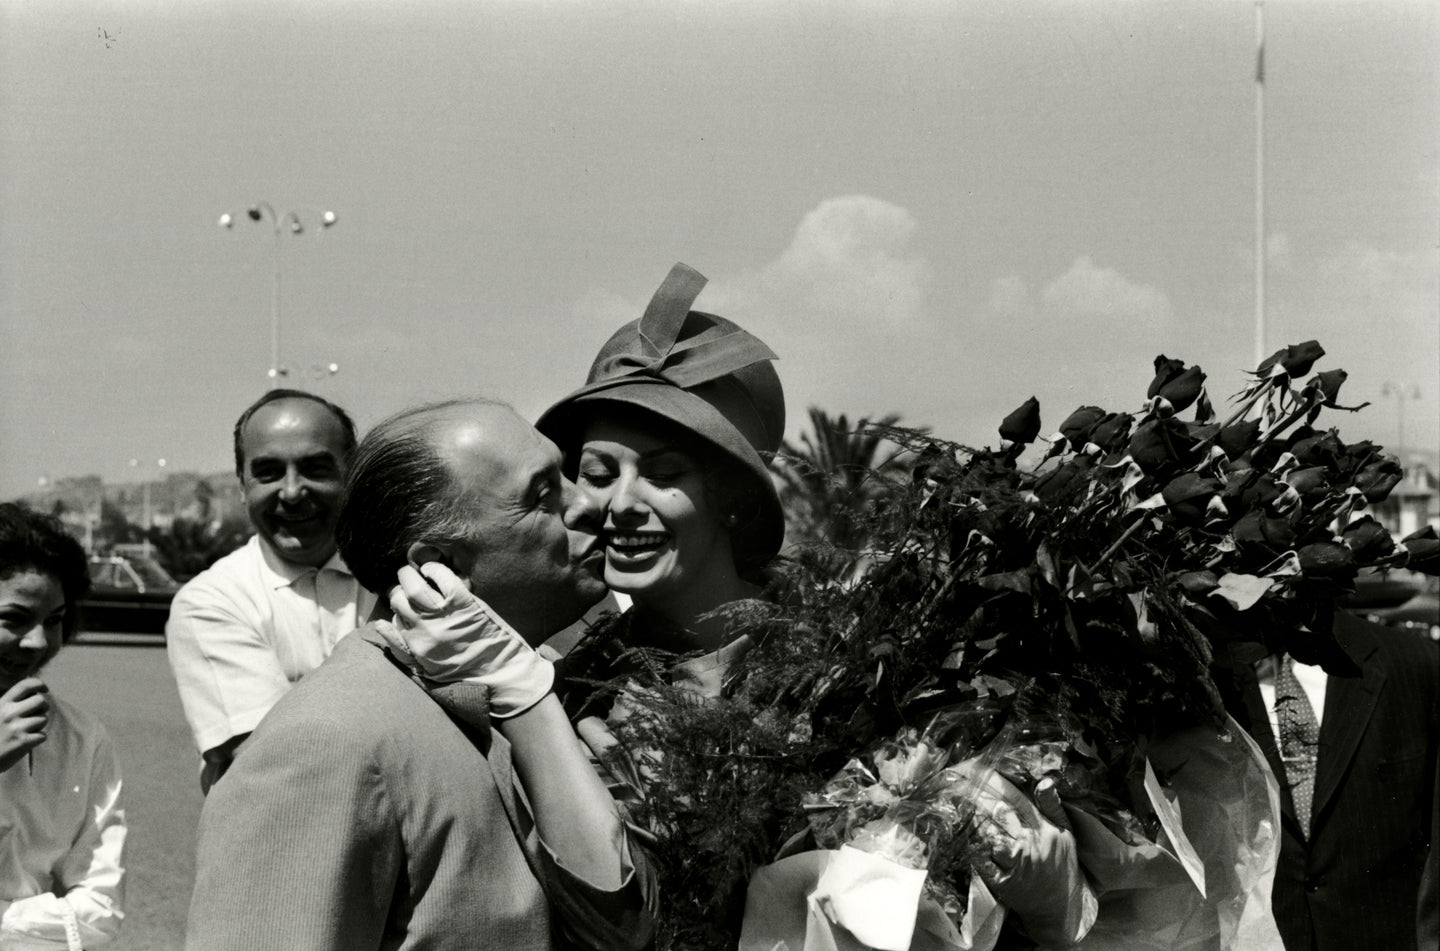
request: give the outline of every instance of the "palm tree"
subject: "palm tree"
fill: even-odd
[[[833,417],[815,406],[809,409],[809,431],[802,434],[798,442],[786,441],[774,467],[778,476],[780,497],[786,514],[788,547],[807,555],[823,559],[834,578],[850,578],[863,563],[869,537],[867,514],[876,503],[893,493],[896,478],[906,473],[905,451],[884,437],[883,430],[896,425],[899,416],[891,413],[879,418],[861,417],[852,424],[843,413]]]

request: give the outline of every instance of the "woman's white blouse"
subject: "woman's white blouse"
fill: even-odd
[[[0,776],[0,951],[19,951],[94,948],[114,938],[123,915],[123,851],[126,829],[120,804],[121,780],[117,761],[107,733],[98,721],[53,695],[46,741]]]

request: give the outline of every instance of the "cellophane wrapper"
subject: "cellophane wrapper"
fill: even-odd
[[[828,947],[867,948],[840,921],[872,922],[862,911],[843,907],[852,897],[825,889],[826,872],[837,850],[865,852],[894,866],[897,881],[907,869],[925,871],[914,909],[893,910],[886,948],[988,951],[996,941],[1004,914],[973,869],[988,853],[973,823],[978,774],[992,768],[1028,794],[1042,781],[1055,784],[1076,839],[1083,873],[1100,898],[1100,915],[1078,947],[1090,951],[1205,948],[1226,951],[1283,951],[1269,911],[1270,889],[1279,849],[1279,787],[1254,741],[1232,720],[1219,729],[1197,727],[1147,742],[1128,797],[1115,791],[1096,755],[1035,702],[1014,709],[998,733],[993,728],[1001,713],[994,701],[983,699],[943,709],[923,729],[907,728],[865,756],[853,759],[805,802],[813,844],[827,854],[766,868],[811,878],[782,895],[757,895],[753,884],[747,910],[769,901],[808,896],[808,937],[800,933],[782,943],[792,951]],[[894,937],[911,918],[916,922],[907,944]],[[762,889],[777,880],[761,874],[755,881]]]

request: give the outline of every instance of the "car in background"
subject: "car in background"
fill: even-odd
[[[1356,579],[1355,592],[1342,602],[1350,611],[1387,626],[1411,631],[1429,639],[1440,641],[1440,582],[1417,572],[1402,570],[1364,572]]]
[[[79,604],[79,631],[93,633],[142,633],[163,635],[171,603],[179,585],[157,562],[142,554],[112,554],[90,556],[91,591]]]

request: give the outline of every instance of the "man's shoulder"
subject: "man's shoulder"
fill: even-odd
[[[1392,665],[1397,664],[1426,663],[1427,670],[1440,678],[1440,668],[1434,663],[1440,655],[1440,644],[1410,630],[1390,627],[1347,612],[1337,614],[1335,630],[1342,643],[1354,653],[1356,644],[1365,649],[1373,646],[1384,661]]]
[[[268,751],[268,756],[305,755],[318,762],[388,764],[391,769],[408,762],[431,761],[436,754],[451,759],[468,741],[441,708],[373,643],[364,636],[371,630],[366,626],[342,639],[328,658],[277,701],[242,748],[258,747]]]
[[[175,595],[178,602],[197,597],[205,598],[215,593],[233,590],[236,586],[258,583],[264,564],[264,559],[259,547],[262,543],[257,536],[252,536],[244,545],[220,558],[210,566],[183,584]]]
[[[392,663],[373,639],[373,625],[366,625],[341,639],[323,663],[303,678],[277,702],[267,719],[283,722],[339,719],[358,729],[369,727],[389,729],[399,714],[411,715],[429,702],[423,691]]]

